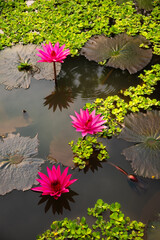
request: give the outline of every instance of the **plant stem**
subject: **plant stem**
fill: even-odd
[[[54,61],[53,63],[54,75],[55,85],[57,88],[57,84],[56,73],[56,63]]]

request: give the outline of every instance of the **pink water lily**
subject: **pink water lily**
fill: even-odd
[[[40,54],[35,54],[41,58],[42,59],[37,62],[58,62],[63,63],[63,61],[67,56],[68,55],[70,54],[70,50],[68,49],[64,50],[65,46],[65,44],[63,45],[59,48],[59,42],[57,42],[54,46],[54,48],[51,42],[48,43],[50,44],[43,45],[42,43],[42,46],[44,50],[44,51],[40,49],[37,48],[37,50],[38,50]]]
[[[59,164],[57,168],[57,170],[53,164],[52,170],[51,170],[47,167],[48,176],[41,172],[38,172],[38,173],[41,178],[42,179],[35,179],[42,185],[39,187],[31,188],[31,190],[35,191],[42,192],[42,195],[48,195],[52,196],[57,200],[61,195],[63,193],[69,192],[69,191],[68,187],[76,181],[78,180],[76,179],[70,180],[72,174],[67,175],[69,169],[67,166],[61,175],[61,172]]]
[[[93,135],[94,134],[99,133],[97,132],[102,132],[102,128],[103,129],[107,127],[102,124],[106,123],[106,122],[100,114],[96,115],[94,109],[90,114],[88,110],[89,109],[84,110],[80,109],[80,113],[79,115],[76,111],[75,113],[76,117],[75,117],[71,115],[70,116],[72,119],[73,127],[76,128],[76,131],[81,132],[82,132],[82,137],[85,137],[88,133]]]

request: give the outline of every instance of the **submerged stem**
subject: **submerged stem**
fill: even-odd
[[[107,162],[114,167],[128,177],[128,179],[129,179],[134,182],[138,182],[138,181],[137,177],[131,174],[129,174],[124,170],[118,166],[110,162]]]

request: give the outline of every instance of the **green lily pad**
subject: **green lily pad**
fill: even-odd
[[[123,150],[122,154],[126,157],[126,159],[130,161],[133,169],[136,174],[144,177],[160,179],[160,111],[147,111],[147,113],[133,113],[127,116],[124,121],[124,127],[120,133],[119,137],[127,141],[132,142],[138,143],[128,148]]]
[[[123,70],[127,69],[128,70],[130,74],[137,73],[135,72],[139,71],[145,67],[150,61],[152,57],[152,51],[151,49],[147,49],[139,48],[140,44],[147,44],[148,46],[149,42],[142,36],[132,37],[124,33],[118,35],[113,38],[109,38],[103,35],[100,35],[94,36],[89,40],[88,41],[82,49],[81,54],[85,56],[87,59],[96,61],[97,62],[103,62],[107,60],[106,66],[114,67],[115,68],[119,68]]]
[[[38,80],[44,79],[46,80],[50,80],[54,79],[53,67],[53,63],[41,62],[36,62],[41,59],[36,55],[39,52],[35,49],[37,48],[41,48],[41,46],[33,45],[34,44],[25,45],[19,44],[9,48],[7,48],[1,51],[0,52],[0,84],[6,85],[6,89],[10,90],[14,88],[22,88],[26,89],[29,88],[31,81],[31,77],[33,77]],[[56,63],[56,75],[58,75],[60,71],[61,67],[61,63]]]
[[[24,191],[30,189],[34,184],[38,184],[39,183],[35,180],[37,176],[38,171],[40,167],[40,165],[44,163],[44,159],[34,158],[34,157],[38,152],[38,140],[37,135],[32,139],[29,137],[20,137],[20,135],[8,134],[8,137],[3,139],[3,141],[0,141],[0,183],[1,181],[0,188],[0,195],[4,195],[9,192],[13,190],[13,189],[22,190]]]

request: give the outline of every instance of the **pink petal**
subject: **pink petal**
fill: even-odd
[[[70,186],[72,184],[79,179],[72,179],[74,180],[70,180],[68,183],[66,187]]]
[[[61,174],[60,165],[58,165],[57,170],[57,178],[60,179],[61,178]]]
[[[43,173],[42,172],[38,172],[38,173],[42,180],[43,180],[47,183],[50,183],[50,181],[48,177],[49,176],[47,176]]]
[[[69,167],[66,167],[61,176],[61,184],[63,185],[65,179],[67,175]]]

